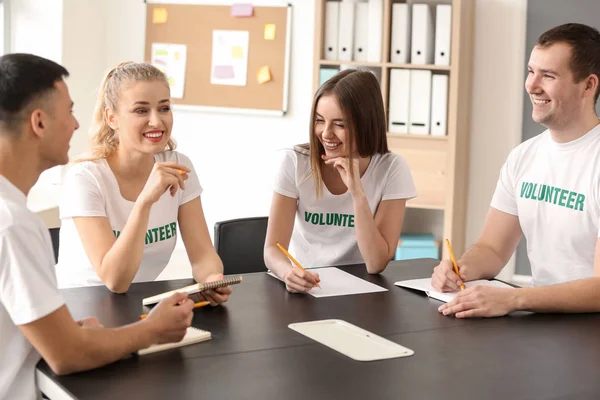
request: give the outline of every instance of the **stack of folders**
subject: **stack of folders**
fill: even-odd
[[[392,3],[392,17],[390,59],[391,63],[399,63],[450,65],[450,43],[452,11],[452,5],[441,5]],[[378,63],[382,62],[382,48],[384,0],[364,0],[360,2],[353,0],[344,0],[340,1],[326,1],[324,36],[324,60],[367,62]]]
[[[443,136],[447,135],[448,82],[450,77],[446,74],[434,74],[429,70],[390,69],[389,109],[388,116],[389,123],[388,132],[394,133],[422,135]]]
[[[450,64],[452,5],[442,4],[434,6],[427,4],[417,4],[395,3],[392,6],[392,15],[390,61],[396,64],[433,64],[443,66],[449,66]]]
[[[392,69],[390,73],[389,124],[388,130],[392,133],[443,136],[447,134],[448,88],[449,76],[443,73],[433,74],[431,70],[422,70]],[[450,5],[407,4],[393,3],[392,8],[392,23],[390,57],[393,64],[413,64],[450,66],[452,6]]]
[[[324,56],[325,60],[342,61],[373,62],[378,63],[382,61],[382,36],[384,0],[368,0],[364,2],[358,2],[347,0],[340,1],[327,1],[325,12],[324,47]]]

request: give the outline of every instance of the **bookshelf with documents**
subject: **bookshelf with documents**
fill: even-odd
[[[321,83],[341,68],[359,68],[372,70],[380,80],[383,97],[389,120],[388,141],[391,151],[401,154],[409,163],[419,196],[408,202],[408,208],[438,210],[443,216],[443,229],[437,235],[450,239],[457,253],[463,253],[465,246],[469,134],[475,3],[470,0],[342,0],[336,1],[316,0],[315,17],[315,56],[313,86],[315,92]],[[398,79],[404,79],[409,87],[420,87],[412,93],[444,93],[445,97],[430,95],[427,112],[423,113],[425,120],[413,126],[409,120],[399,123],[392,118],[396,104],[411,103],[410,90],[392,90],[392,86],[407,87],[393,83]],[[418,55],[413,36],[413,27],[430,27],[429,32],[424,33],[427,49]],[[408,44],[404,55],[396,48],[399,42]],[[430,21],[412,25],[413,18],[425,18]],[[397,22],[403,18],[411,24],[410,28]],[[436,47],[447,50],[438,54]],[[371,29],[379,22],[379,29]],[[411,112],[418,109],[411,106]],[[449,36],[441,32],[451,32]]]

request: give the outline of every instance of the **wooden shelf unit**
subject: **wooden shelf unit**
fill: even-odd
[[[468,183],[471,89],[473,54],[475,2],[471,0],[422,1],[429,4],[452,4],[451,53],[450,66],[406,64],[395,64],[390,62],[390,46],[392,11],[392,4],[407,2],[398,0],[383,0],[384,4],[382,31],[382,59],[380,63],[368,62],[352,62],[324,60],[324,32],[326,0],[316,0],[313,87],[315,92],[319,85],[319,71],[321,67],[338,67],[342,65],[354,67],[375,68],[381,70],[381,86],[384,103],[387,111],[389,96],[389,78],[391,69],[423,69],[447,73],[449,77],[448,110],[447,119],[447,136],[443,137],[428,135],[388,134],[388,144],[392,152],[400,154],[408,161],[419,197],[408,201],[408,207],[443,211],[443,236],[451,240],[455,254],[461,254],[465,251]],[[448,257],[447,250],[444,245],[443,256]]]

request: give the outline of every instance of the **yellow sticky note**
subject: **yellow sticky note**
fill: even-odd
[[[167,22],[167,9],[165,8],[154,8],[153,11],[153,23],[156,24],[163,24]]]
[[[257,72],[257,80],[259,84],[263,84],[272,80],[271,72],[269,66],[262,66]]]
[[[242,59],[243,57],[243,48],[240,46],[236,46],[232,47],[232,58],[237,59]]]
[[[274,24],[267,24],[265,25],[264,34],[264,39],[267,40],[273,40],[275,39],[276,25]]]

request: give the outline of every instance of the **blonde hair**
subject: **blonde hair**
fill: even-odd
[[[110,71],[104,78],[100,87],[94,113],[94,118],[92,126],[90,130],[91,142],[91,157],[85,160],[91,160],[108,157],[117,149],[119,142],[118,138],[115,132],[108,123],[105,112],[106,108],[117,110],[118,101],[126,85],[133,82],[144,81],[144,82],[157,81],[164,82],[169,87],[167,79],[164,73],[154,66],[148,63],[140,63],[130,61],[121,63]],[[166,146],[166,150],[174,150],[176,146],[175,142],[171,137]]]

